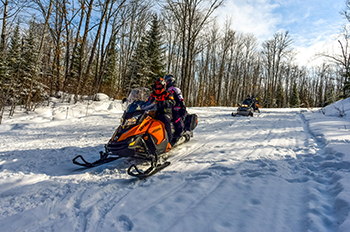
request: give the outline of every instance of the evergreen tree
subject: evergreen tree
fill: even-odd
[[[148,56],[147,57],[147,52],[146,47],[147,49],[146,39],[143,37],[138,43],[132,58],[131,58],[129,66],[129,70],[126,76],[126,80],[128,80],[125,84],[124,88],[125,92],[126,93],[131,92],[129,91],[134,88],[141,87],[139,86],[145,87],[152,82],[151,78],[149,77],[152,75],[150,71],[150,60]]]
[[[277,96],[276,103],[278,108],[283,108],[284,106],[284,92],[283,87],[280,81],[277,88]]]
[[[101,85],[102,91],[111,97],[115,97],[113,95],[115,94],[118,74],[117,65],[118,59],[118,55],[116,47],[116,39],[114,35],[112,39],[111,37],[111,43],[106,55],[106,67],[102,77],[102,81]]]
[[[9,86],[9,74],[8,67],[7,54],[7,50],[5,41],[1,41],[3,42],[0,45],[0,125],[2,120],[2,119],[5,108],[6,102],[8,98],[7,93],[8,92],[7,90]]]
[[[163,77],[165,73],[164,74],[164,69],[165,65],[163,63],[163,58],[164,48],[162,48],[162,36],[160,30],[158,18],[156,14],[154,14],[152,19],[151,26],[150,30],[147,33],[146,39],[147,41],[147,55],[149,59],[150,78],[148,84],[152,84],[154,80],[160,77]]]
[[[331,87],[327,88],[325,104],[327,105],[331,104],[335,102],[335,97],[334,88],[333,86],[329,86]]]
[[[0,50],[0,123],[1,125],[2,117],[4,112],[4,108],[6,103],[7,96],[6,95],[6,91],[8,83],[8,70],[7,65],[6,54],[5,49],[1,49],[3,50]]]
[[[6,53],[5,48],[4,50],[0,50],[0,82],[3,84],[5,84],[7,79],[8,79],[8,63],[6,57]]]
[[[12,37],[11,38],[9,52],[8,59],[9,63],[9,67],[11,71],[12,76],[16,76],[19,70],[20,59],[21,51],[21,47],[20,28],[18,24],[16,26]]]
[[[163,58],[164,48],[162,48],[162,44],[161,35],[158,18],[156,14],[154,14],[151,22],[150,29],[146,32],[146,36],[141,38],[137,45],[132,57],[130,60],[128,69],[123,86],[123,91],[126,95],[131,89],[142,86],[143,87],[147,87],[151,86],[155,79],[159,78],[164,76],[164,69]]]
[[[22,88],[22,84],[23,80],[22,80],[20,75],[21,61],[21,47],[20,28],[18,23],[11,38],[8,58],[9,68],[10,81],[10,85],[8,89],[9,96],[11,100],[11,105],[10,116],[12,116],[13,115],[16,104],[20,101],[20,92]]]
[[[68,81],[67,82],[68,92],[71,93],[75,93],[78,81],[79,72],[78,74],[78,72],[81,58],[80,54],[81,55],[82,44],[80,43],[78,43],[77,47],[74,54],[72,54],[71,68],[70,73],[70,77]]]
[[[299,108],[300,106],[300,102],[299,95],[297,87],[297,84],[298,83],[294,82],[293,86],[292,97],[291,95],[290,106],[293,108]]]
[[[272,93],[270,89],[268,89],[265,94],[264,98],[264,102],[262,103],[264,103],[264,107],[271,108],[269,107],[273,107],[272,103],[273,101],[272,97]]]
[[[24,82],[25,87],[24,85],[23,91],[27,98],[30,91],[30,86],[33,76],[36,72],[35,68],[35,64],[38,53],[38,46],[35,35],[35,22],[31,20],[30,26],[28,30],[28,32],[24,39],[23,51],[21,55],[21,60],[23,61],[21,66],[20,75],[22,75]],[[33,80],[33,90],[38,84],[36,80]],[[28,104],[27,109],[27,111],[30,107]]]
[[[344,74],[344,78],[345,80],[343,86],[343,93],[340,97],[345,99],[346,98],[350,97],[350,72],[348,71]]]

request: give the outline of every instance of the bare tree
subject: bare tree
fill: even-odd
[[[281,67],[283,60],[289,59],[288,56],[293,55],[291,45],[293,41],[292,40],[287,30],[286,32],[282,32],[274,34],[273,38],[264,42],[262,46],[263,46],[262,54],[264,59],[265,79],[266,84],[265,91],[265,96],[269,97],[265,99],[267,106],[273,106],[274,104],[275,95],[278,83],[279,78],[281,77],[280,72]]]
[[[223,4],[224,0],[167,0],[166,5],[164,5],[164,8],[173,14],[180,29],[179,33],[180,33],[182,53],[181,88],[186,99],[189,97],[189,91],[191,75],[191,71],[194,57],[195,45],[198,36],[214,11]]]

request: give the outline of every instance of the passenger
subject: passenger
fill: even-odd
[[[185,123],[184,123],[186,115],[186,109],[183,96],[181,90],[177,87],[175,85],[175,79],[173,75],[169,74],[164,77],[165,82],[166,81],[168,90],[173,96],[175,101],[175,105],[173,108],[172,113],[175,130],[175,132],[173,136],[172,144],[175,144],[181,136],[182,132],[184,131]]]

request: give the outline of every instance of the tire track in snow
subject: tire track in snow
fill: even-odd
[[[114,168],[108,166],[106,170],[52,178],[48,181],[61,181],[61,183],[51,186],[46,183],[37,184],[37,190],[57,194],[51,196],[52,201],[33,206],[26,212],[16,214],[20,223],[20,216],[24,214],[31,223],[23,227],[28,231],[55,231],[69,227],[71,231],[263,231],[288,231],[292,228],[302,231],[335,231],[337,222],[342,222],[342,201],[336,197],[342,189],[335,171],[342,164],[330,159],[335,157],[327,157],[323,150],[325,145],[317,143],[304,126],[304,132],[296,114],[288,113],[261,113],[260,117],[244,118],[223,117],[222,113],[205,114],[204,108],[202,115],[207,116],[195,131],[195,136],[193,140],[174,149],[170,158],[172,165],[145,181],[134,181]],[[26,199],[30,202],[34,202],[35,193],[26,194],[20,189]],[[35,217],[35,213],[48,214],[39,219]],[[163,225],[169,225],[168,229],[159,227],[159,223]],[[34,215],[29,217],[31,211]]]
[[[308,144],[303,148],[289,149],[290,143],[299,145],[305,143],[305,137],[302,133],[302,138],[290,137],[284,139],[278,136],[279,133],[273,133],[275,129],[271,129],[265,138],[271,142],[261,146],[262,148],[267,145],[271,148],[276,148],[274,144],[285,143],[277,147],[280,151],[284,149],[288,152],[286,160],[278,161],[269,161],[259,160],[259,157],[253,156],[251,161],[247,163],[242,162],[234,168],[239,171],[241,177],[249,182],[252,181],[260,181],[261,177],[269,172],[276,176],[277,181],[271,181],[285,185],[284,188],[290,191],[290,193],[294,192],[297,197],[290,194],[285,195],[286,191],[281,192],[278,186],[269,184],[275,188],[274,195],[275,203],[273,206],[272,217],[267,220],[272,222],[277,218],[287,223],[292,213],[287,209],[287,213],[281,213],[285,211],[285,204],[278,204],[278,202],[282,202],[288,199],[301,206],[298,208],[305,208],[305,212],[299,212],[309,218],[308,215],[314,211],[320,215],[319,218],[326,224],[325,227],[315,227],[314,224],[310,223],[301,216],[295,223],[300,224],[297,226],[303,230],[306,227],[312,230],[325,228],[327,230],[334,228],[334,219],[331,213],[322,215],[319,210],[308,209],[308,205],[315,203],[322,203],[322,207],[326,209],[332,208],[330,205],[330,200],[327,194],[323,196],[323,199],[312,198],[303,198],[305,192],[315,191],[315,186],[310,186],[309,182],[312,178],[305,178],[302,171],[310,171],[302,164],[308,160],[303,158],[308,152],[318,148],[316,143],[316,148],[312,145],[308,149]],[[210,202],[213,198],[212,194],[216,192],[220,195],[222,189],[226,182],[230,182],[231,176],[220,176],[214,176],[220,180],[214,186],[216,186],[203,197],[192,203],[192,208],[188,208],[180,217],[174,219],[174,223],[169,227],[167,231],[177,231],[179,228],[179,221],[194,217],[191,213],[199,209],[204,201]],[[288,168],[291,173],[286,172],[273,168],[264,168],[267,166],[278,166],[274,163],[283,163],[282,166]],[[280,231],[287,228],[283,225],[275,225],[273,223],[267,226],[272,231]],[[260,196],[250,201],[257,205],[262,204],[258,199],[265,196]],[[258,150],[259,146],[241,158],[245,159]],[[299,176],[301,178],[288,178],[291,174]],[[240,222],[241,227],[248,226],[247,223]],[[275,153],[277,149],[271,149],[270,154]],[[296,136],[302,132],[300,130],[295,132]],[[249,163],[256,167],[248,168]],[[282,177],[277,176],[281,171]],[[294,186],[299,186],[296,191]],[[226,203],[221,205],[225,205],[229,202],[222,201]],[[255,214],[250,212],[247,215]],[[290,117],[295,118],[295,114]],[[208,176],[207,180],[213,176]],[[197,181],[201,179],[191,179]],[[267,194],[272,193],[268,190]],[[302,170],[293,170],[294,168]],[[294,150],[299,153],[295,154]],[[211,228],[207,224],[207,228]]]
[[[169,155],[169,157],[167,160],[175,163],[197,150],[208,142],[214,138],[218,137],[225,132],[218,131],[220,132],[218,133],[209,135],[203,142],[196,141],[196,143],[191,145],[185,152],[181,153],[181,155],[176,154],[174,155]],[[177,191],[174,191],[180,189],[185,185],[187,185],[187,182],[179,181],[180,182],[176,185],[171,186],[171,191],[166,190],[166,194],[162,194],[163,196],[158,199],[154,200],[153,199],[146,201],[149,202],[145,205],[143,205],[142,210],[133,212],[133,215],[148,211],[149,210],[156,204],[174,195],[176,195]],[[159,177],[157,178],[159,179],[168,179],[167,174],[158,174],[152,177],[153,178]],[[231,127],[238,122],[237,121],[233,122],[231,122],[230,118],[227,120],[219,120],[222,121],[230,121],[230,127]],[[215,124],[214,124],[211,129],[216,130],[217,125]],[[173,152],[178,151],[175,148]],[[167,169],[162,172],[167,172],[168,168]],[[99,224],[103,224],[100,220]],[[179,149],[181,146],[185,146],[180,144]],[[109,212],[104,213],[108,215]],[[130,194],[128,195],[132,195],[134,194]]]
[[[227,181],[233,177],[229,176],[221,176],[218,181],[218,182],[214,184],[212,189],[206,193],[204,197],[199,199],[191,205],[191,206],[187,211],[183,213],[181,217],[175,219],[173,224],[168,228],[164,231],[178,231],[179,228],[175,227],[178,225],[178,221],[184,218],[187,218],[188,214],[192,212],[204,202],[208,199],[212,197],[211,194],[215,192],[219,192],[220,193],[221,192],[216,190],[223,187]],[[246,159],[248,157],[258,149],[259,148],[255,148],[255,149],[243,156],[242,159]],[[236,169],[239,169],[240,166],[243,166],[243,163],[241,163],[236,166]],[[251,200],[256,204],[259,204],[259,200],[253,199],[255,200]],[[271,130],[268,135],[269,136],[271,136]],[[213,221],[213,220],[208,218],[208,221]],[[213,231],[211,230],[207,228],[207,231]],[[252,133],[252,135],[256,134],[257,133]]]
[[[228,177],[227,178],[223,178],[220,182],[213,185],[211,185],[215,187],[211,187],[209,191],[208,189],[206,193],[202,198],[196,198],[197,200],[191,204],[194,208],[199,205],[200,205],[201,202],[205,201],[210,194],[212,192],[216,191],[218,185],[219,187],[220,185],[220,183],[225,182],[225,181]],[[193,183],[189,182],[189,179],[186,180],[187,183],[181,188],[178,189],[180,190],[185,188],[189,188],[192,189],[192,187]],[[176,198],[176,196],[180,193],[178,192],[171,192],[171,194],[168,194],[166,199],[163,201],[167,201],[170,197]],[[148,212],[148,210],[155,206],[149,207],[149,206],[142,212]],[[190,179],[190,181],[195,181],[199,179],[194,178],[196,179]],[[192,211],[192,208],[191,208],[187,210],[190,212]],[[175,218],[174,221],[176,221],[180,218]],[[187,214],[185,211],[184,215],[186,215]],[[201,190],[203,191],[203,187]],[[220,133],[223,134],[224,132]],[[211,137],[212,138],[216,136]],[[217,136],[219,136],[218,134]],[[160,179],[159,177],[158,179]],[[255,202],[257,202],[256,200]],[[182,216],[184,217],[186,216]],[[181,178],[180,179],[181,181]]]
[[[177,223],[183,218],[187,218],[188,214],[189,213],[193,211],[203,203],[201,202],[203,202],[212,197],[212,193],[217,192],[221,193],[216,189],[221,188],[226,184],[222,184],[228,181],[227,180],[231,178],[231,176],[217,176],[219,177],[217,181],[218,182],[213,183],[212,187],[208,190],[209,189],[206,190],[204,195],[200,198],[196,198],[196,200],[192,202],[191,207],[187,208],[186,212],[184,212],[181,216],[177,217],[172,221],[174,221],[170,227],[164,230],[165,231],[172,231],[172,228],[175,228],[174,230],[175,231],[179,231],[179,228],[176,227]],[[190,182],[183,187],[192,188],[193,183]],[[211,230],[207,228],[205,231],[213,231]],[[196,181],[199,179],[192,179],[192,181]],[[259,202],[257,201],[259,200],[254,200],[255,203]],[[201,231],[201,229],[197,229],[197,231]],[[179,193],[174,193],[175,196]],[[212,221],[209,218],[208,221]],[[182,228],[180,229],[184,229],[186,228]],[[247,155],[243,156],[246,157]]]
[[[156,204],[174,195],[176,195],[177,191],[178,190],[182,188],[189,183],[181,181],[178,181],[180,182],[176,185],[171,186],[170,190],[166,190],[166,193],[164,194],[160,197],[156,199],[152,199],[148,200],[146,205],[143,205],[142,210],[137,211],[133,212],[133,216],[147,211],[151,209]],[[196,141],[195,143],[190,145],[190,147],[179,155],[177,154],[171,154],[167,159],[167,160],[173,162],[171,163],[175,163],[194,152],[194,151],[199,150],[197,149],[204,146],[202,145],[214,138],[219,137],[221,133],[225,133],[224,132],[220,132],[216,134],[212,134],[207,137],[206,138],[204,142],[202,142]],[[160,175],[156,175],[151,178],[158,176],[158,179],[164,179],[168,178],[166,174]],[[172,153],[178,152],[176,148]],[[231,126],[232,126],[236,123],[231,123],[230,127]],[[216,125],[213,125],[213,128],[216,128]],[[179,148],[185,145],[185,144],[179,146]],[[196,137],[196,135],[193,136]],[[166,169],[165,172],[167,172]],[[192,142],[193,143],[193,139]]]

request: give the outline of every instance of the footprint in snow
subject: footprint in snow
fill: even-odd
[[[118,228],[122,230],[123,231],[130,231],[132,230],[134,226],[133,222],[129,219],[129,217],[123,214],[118,217],[118,223],[117,221],[118,227]]]

